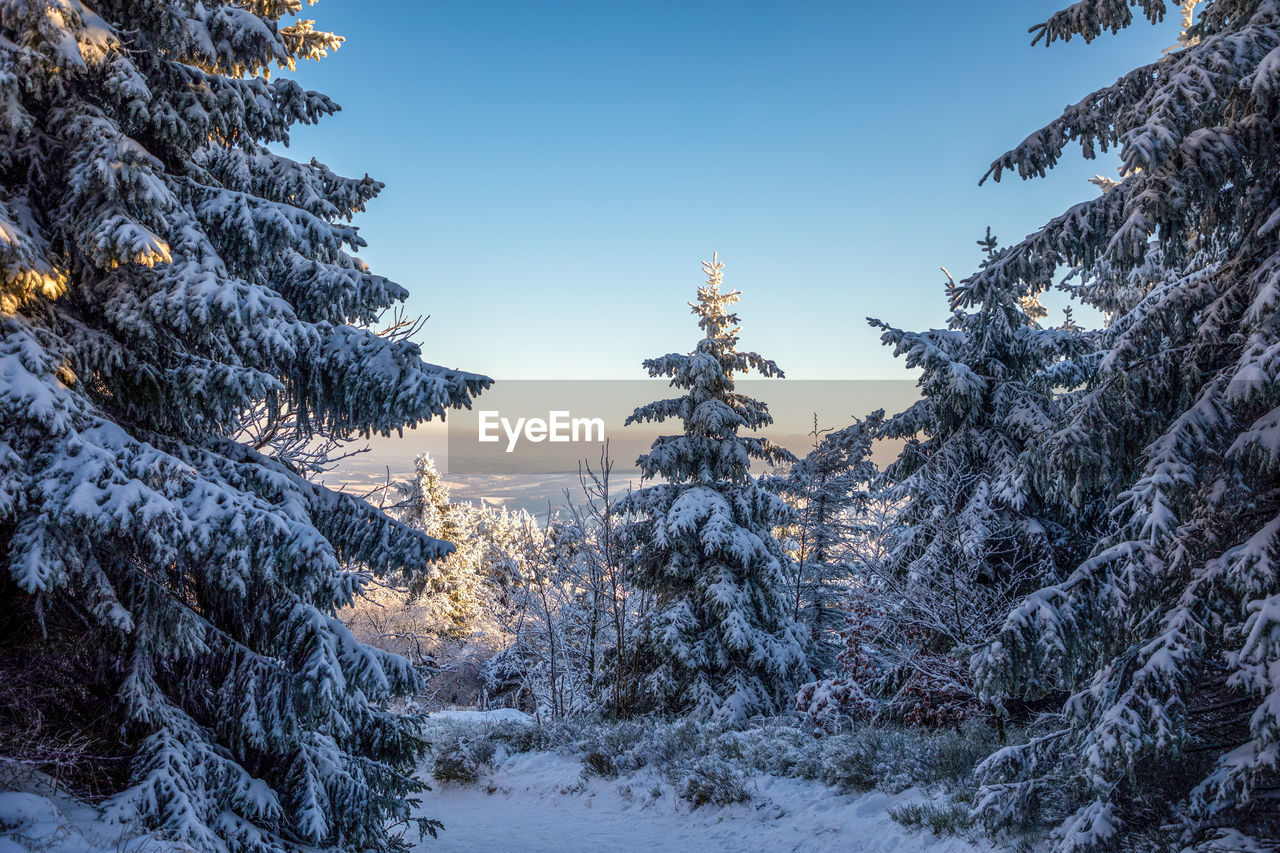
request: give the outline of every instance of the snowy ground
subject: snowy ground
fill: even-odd
[[[889,819],[886,809],[920,798],[917,793],[842,795],[816,782],[756,775],[753,802],[721,808],[707,805],[694,810],[677,798],[659,775],[649,773],[626,779],[582,779],[579,759],[546,753],[523,753],[498,762],[496,771],[477,785],[463,787],[433,783],[435,790],[424,796],[423,814],[443,821],[446,828],[437,840],[425,839],[415,853],[531,853],[687,851],[694,853],[798,851],[859,851],[863,853],[967,853],[992,849],[951,838],[941,840],[928,833],[911,833]]]
[[[424,795],[422,813],[446,824],[438,839],[423,839],[414,853],[644,853],[658,850],[697,853],[770,853],[786,851],[884,853],[974,853],[992,848],[906,830],[888,818],[887,809],[921,798],[919,793],[843,795],[816,782],[762,775],[751,777],[752,802],[732,806],[691,808],[658,772],[646,769],[636,776],[621,779],[583,778],[580,757],[539,752],[494,757],[495,770],[474,786],[434,784],[435,790]],[[188,848],[130,835],[126,829],[103,822],[89,807],[66,800],[5,791],[0,794],[0,853],[154,853]],[[440,724],[483,728],[502,722],[521,722],[529,719],[515,710],[485,713],[461,711],[431,715]]]

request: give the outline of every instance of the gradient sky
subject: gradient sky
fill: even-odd
[[[410,312],[432,315],[422,337],[426,359],[503,378],[640,378],[642,358],[691,348],[699,334],[686,306],[702,278],[698,262],[719,250],[728,285],[742,290],[743,344],[776,360],[793,379],[902,378],[905,374],[863,319],[869,314],[912,329],[945,323],[940,264],[962,277],[980,258],[974,243],[988,223],[1004,243],[1019,238],[1068,206],[1097,192],[1085,179],[1096,173],[1115,175],[1115,158],[1067,161],[1048,180],[976,184],[991,160],[1088,93],[1158,54],[1177,37],[1176,12],[1157,29],[1141,22],[1117,36],[1032,49],[1026,30],[1062,4],[1036,1],[887,3],[841,2],[378,2],[324,0],[305,13],[348,40],[330,59],[299,67],[297,79],[336,98],[344,112],[293,135],[292,156],[316,157],[345,174],[370,173],[388,187],[357,222],[370,245],[361,253],[375,268],[411,289]]]

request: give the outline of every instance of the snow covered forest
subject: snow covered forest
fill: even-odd
[[[946,327],[910,331],[878,318],[847,333],[879,336],[920,390],[913,406],[815,426],[802,458],[769,441],[769,407],[735,390],[736,377],[784,378],[779,363],[740,346],[739,292],[715,254],[670,320],[688,330],[689,349],[646,359],[642,368],[671,387],[664,400],[636,400],[631,422],[663,424],[632,490],[617,481],[607,446],[585,461],[567,509],[550,518],[455,500],[431,457],[418,457],[413,477],[366,495],[329,490],[318,479],[354,444],[468,409],[494,380],[445,365],[401,307],[408,291],[367,266],[354,220],[384,187],[283,153],[293,127],[318,123],[339,106],[289,77],[299,61],[323,59],[343,41],[301,16],[302,0],[0,0],[0,781],[0,851],[742,850],[1280,851],[1280,0],[1080,0],[1031,29],[1033,42],[1050,46],[1181,16],[1181,38],[1162,55],[1083,98],[994,161],[983,180],[1043,178],[1071,150],[1120,158],[1120,174],[1081,188],[1080,201],[1015,243],[976,233],[983,260],[968,276],[940,275]],[[1102,319],[1089,325],[1049,315],[1048,294]],[[881,467],[872,452],[890,440],[902,450]]]

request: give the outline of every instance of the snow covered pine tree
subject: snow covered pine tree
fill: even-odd
[[[812,451],[793,465],[784,477],[769,478],[764,484],[784,498],[796,511],[795,521],[784,529],[795,551],[788,563],[788,593],[793,618],[808,630],[810,675],[817,678],[829,673],[840,650],[838,633],[846,610],[854,571],[854,541],[869,532],[861,521],[874,498],[869,487],[880,475],[871,459],[871,450],[883,424],[883,409],[839,430],[820,431],[815,413]]]
[[[980,769],[979,813],[995,826],[1048,819],[1057,851],[1144,849],[1262,849],[1244,836],[1280,837],[1275,797],[1280,784],[1280,495],[1280,149],[1280,4],[1272,0],[1205,0],[1177,48],[1089,96],[996,161],[989,174],[1043,175],[1075,140],[1087,156],[1117,146],[1124,179],[1053,220],[967,281],[962,303],[1003,285],[1043,291],[1065,265],[1095,280],[1077,293],[1113,316],[1105,356],[1088,391],[1074,400],[1044,453],[1080,500],[1094,490],[1109,502],[1117,527],[1064,579],[1033,594],[1010,614],[998,638],[974,658],[979,685],[986,694],[1070,692],[1061,712],[1046,719],[1042,736],[995,754]],[[1036,29],[1036,42],[1095,37],[1131,25],[1133,5],[1155,22],[1167,12],[1165,2],[1088,0],[1057,13]],[[1152,238],[1162,253],[1155,276],[1135,303],[1127,274],[1147,263]]]
[[[796,619],[809,630],[809,671],[816,680],[804,684],[795,695],[795,710],[804,715],[815,728],[833,733],[853,720],[871,715],[878,705],[864,686],[874,680],[875,668],[861,639],[876,614],[870,612],[873,550],[884,537],[884,504],[876,485],[881,477],[871,459],[873,444],[883,431],[884,410],[878,410],[842,429],[823,434],[815,423],[812,435],[819,436],[809,454],[793,466],[786,476],[769,483],[797,508],[797,521],[784,529],[792,533],[795,555],[791,563],[791,585]]]
[[[267,72],[334,49],[341,39],[294,19],[300,0],[242,2],[0,1],[0,627],[1,747],[106,796],[106,811],[207,851],[393,850],[387,819],[408,817],[407,797],[421,786],[409,776],[421,746],[407,722],[381,708],[384,700],[415,688],[416,675],[403,659],[355,643],[333,612],[357,594],[365,571],[382,575],[418,570],[449,547],[390,520],[361,501],[328,491],[233,438],[255,406],[317,437],[388,433],[467,403],[489,380],[423,363],[416,344],[378,337],[367,326],[407,293],[344,251],[364,244],[346,221],[380,191],[377,181],[343,179],[318,163],[300,164],[269,151],[296,122],[311,123],[339,108],[327,98]],[[65,767],[56,745],[82,739],[84,762]]]
[[[705,335],[691,354],[670,354],[643,362],[651,377],[670,377],[670,385],[687,393],[637,408],[626,423],[680,420],[683,433],[659,437],[637,463],[646,479],[660,476],[666,481],[634,492],[619,502],[619,512],[634,512],[640,519],[626,528],[625,539],[636,546],[633,582],[654,597],[654,605],[638,626],[633,651],[637,660],[639,706],[653,712],[691,715],[726,723],[785,709],[805,668],[805,632],[791,617],[784,589],[783,552],[771,531],[791,513],[783,501],[763,488],[749,470],[751,459],[776,464],[795,460],[788,452],[761,437],[740,437],[738,429],[756,430],[773,422],[765,404],[734,391],[734,376],[752,369],[766,377],[782,377],[780,368],[757,354],[737,351],[738,317],[728,309],[739,299],[739,291],[720,292],[723,266],[716,256],[702,267],[709,277],[691,306]]]
[[[881,689],[891,708],[911,723],[950,724],[980,709],[969,672],[968,655],[999,628],[1002,617],[1021,596],[1058,577],[1058,561],[1074,526],[1069,510],[1038,476],[1031,449],[1037,436],[1052,425],[1056,405],[1051,388],[1037,382],[1043,370],[1080,353],[1088,338],[1072,330],[1039,328],[1032,315],[1043,315],[1043,308],[1022,298],[1026,289],[1006,283],[956,286],[948,279],[947,294],[953,311],[948,328],[911,333],[871,320],[907,367],[920,369],[921,400],[884,423],[882,436],[907,440],[899,457],[886,468],[880,487],[900,509],[889,535],[888,557],[867,582],[872,593],[881,596],[879,638],[889,672]],[[1003,257],[989,231],[979,243],[986,252],[984,270]],[[990,696],[991,711],[1002,713],[1001,697]],[[969,313],[955,308],[965,302],[975,307]]]

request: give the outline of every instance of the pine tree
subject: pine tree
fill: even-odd
[[[481,634],[496,634],[490,618],[498,585],[488,574],[482,558],[488,552],[485,518],[494,511],[486,507],[451,502],[450,490],[429,453],[416,457],[413,477],[407,481],[391,483],[379,492],[397,495],[399,500],[383,509],[392,517],[419,533],[455,544],[448,556],[435,562],[431,573],[418,573],[399,583],[380,583],[364,592],[352,606],[339,614],[360,641],[400,654],[431,673],[437,665],[452,666],[457,656]]]
[[[425,595],[435,610],[442,611],[438,631],[454,638],[464,638],[473,630],[484,601],[485,572],[476,557],[476,538],[470,506],[452,504],[448,484],[444,482],[431,456],[424,453],[416,457],[414,478],[403,488],[404,498],[396,515],[401,521],[433,538],[461,544],[451,554],[439,563],[431,576],[407,588],[410,600]]]
[[[782,477],[770,479],[766,485],[781,495],[797,511],[794,523],[784,528],[793,548],[793,558],[787,561],[788,593],[793,619],[808,630],[810,674],[815,677],[828,673],[839,651],[838,632],[843,621],[855,569],[852,545],[858,536],[866,532],[859,519],[874,498],[870,486],[879,475],[869,456],[882,427],[884,412],[879,410],[839,430],[820,430],[815,413],[812,450]]]
[[[999,627],[1001,616],[1017,597],[1057,577],[1073,519],[1034,463],[1035,439],[1054,424],[1057,404],[1040,374],[1065,358],[1079,354],[1087,339],[1068,329],[1041,329],[1033,317],[1044,315],[1035,298],[1016,282],[982,287],[972,282],[958,287],[948,277],[947,294],[954,310],[947,328],[908,333],[871,319],[908,368],[920,368],[921,400],[884,423],[883,436],[907,440],[904,448],[879,485],[888,499],[900,506],[888,546],[889,556],[870,582],[883,598],[877,632],[888,670],[880,689],[897,713],[916,723],[950,723],[981,709],[968,669],[968,655]],[[989,231],[979,244],[986,252],[983,270],[998,266],[1006,260]],[[989,710],[1003,714],[1002,696],[988,695]]]
[[[805,665],[804,631],[791,619],[784,591],[783,552],[771,531],[790,515],[785,502],[762,487],[750,471],[751,459],[774,464],[794,461],[794,456],[760,436],[739,436],[739,429],[756,430],[773,422],[765,404],[734,391],[734,376],[753,370],[765,377],[782,377],[782,372],[771,360],[737,349],[738,316],[730,310],[741,294],[721,291],[723,265],[715,258],[702,266],[709,277],[691,306],[705,335],[691,354],[670,354],[643,362],[651,377],[666,377],[683,395],[637,408],[626,423],[678,420],[683,428],[680,434],[659,437],[637,463],[646,479],[662,477],[663,482],[636,491],[619,503],[620,513],[635,512],[639,520],[627,528],[628,540],[638,546],[633,569],[636,586],[654,598],[653,608],[637,627],[633,650],[640,675],[640,705],[656,712],[691,715],[724,723],[742,720],[753,714],[778,712],[786,705]]]
[[[343,179],[318,162],[299,163],[274,152],[296,123],[312,123],[339,109],[330,99],[268,71],[323,56],[342,40],[295,18],[298,2],[50,2],[0,3],[0,596],[0,680],[7,690],[0,750],[28,752],[41,767],[40,746],[89,737],[92,747],[71,775],[121,822],[139,821],[199,850],[391,849],[386,820],[406,817],[419,783],[409,776],[422,746],[410,721],[386,710],[386,701],[419,685],[406,660],[356,643],[334,612],[354,599],[369,574],[396,579],[447,553],[448,545],[390,520],[365,502],[318,487],[293,466],[236,440],[254,417],[320,441],[398,430],[466,404],[489,380],[423,363],[417,344],[374,334],[369,325],[407,293],[349,253],[364,244],[349,221],[382,187],[374,179]],[[28,721],[42,722],[38,741],[24,741]]]
[[[451,490],[440,473],[430,453],[421,453],[415,459],[413,479],[400,485],[399,491],[403,494],[396,513],[400,520],[435,538],[453,541],[457,539],[457,521],[454,517],[454,507],[451,501]]]
[[[1280,449],[1280,214],[1280,146],[1273,130],[1280,107],[1280,5],[1250,0],[1205,0],[1177,47],[1089,96],[996,161],[989,175],[1039,176],[1055,165],[1069,144],[1079,142],[1086,157],[1116,147],[1124,178],[1048,223],[969,280],[969,294],[1022,281],[1032,292],[1050,287],[1059,268],[1078,268],[1080,297],[1110,314],[1106,352],[1086,393],[1076,397],[1047,443],[1045,455],[1077,500],[1104,500],[1116,527],[1061,581],[1037,591],[1010,614],[999,636],[974,659],[982,691],[1040,696],[1063,690],[1070,697],[1032,742],[999,752],[982,765],[979,812],[993,825],[1022,824],[1039,816],[1054,825],[1054,850],[1117,849],[1142,842],[1161,849],[1248,849],[1247,830],[1266,838],[1280,835],[1272,797],[1280,782],[1275,755],[1280,748],[1280,496],[1276,488]],[[1087,40],[1131,25],[1133,4],[1158,22],[1167,4],[1145,0],[1136,4],[1081,1],[1036,27],[1036,41]]]

